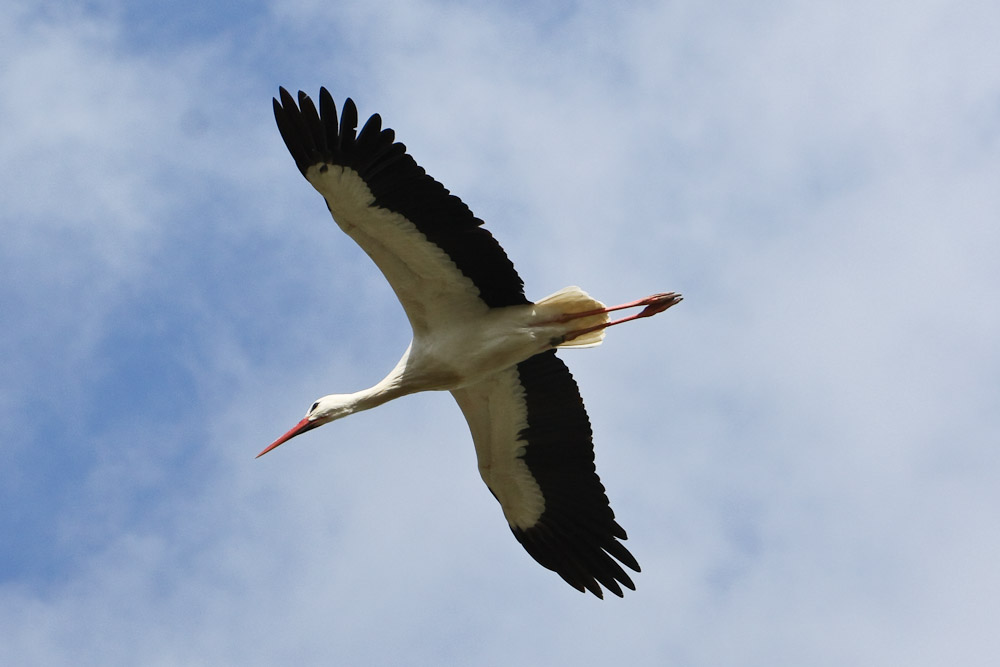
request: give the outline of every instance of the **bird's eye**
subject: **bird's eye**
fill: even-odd
[[[319,404],[319,401],[317,401],[313,403],[309,411],[310,415],[313,411],[315,411]]]

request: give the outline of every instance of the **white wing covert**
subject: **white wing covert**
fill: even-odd
[[[283,87],[273,109],[282,138],[301,172],[324,197],[339,226],[358,243],[380,268],[401,302],[416,333],[491,308],[529,303],[523,293],[523,283],[502,248],[463,202],[425,172],[406,151],[403,144],[394,141],[394,131],[381,128],[381,117],[375,113],[357,133],[357,110],[351,98],[346,99],[340,120],[333,100],[326,88],[321,89],[319,111],[307,94],[299,91],[298,102]]]
[[[620,541],[628,537],[617,521],[596,471],[591,428],[578,388],[567,367],[552,350],[534,356],[475,385],[451,391],[468,421],[476,448],[481,475],[499,502],[516,538],[539,564],[557,573],[573,587],[603,597],[601,586],[622,597],[621,585],[634,590],[634,583],[618,562],[637,572],[641,570],[636,560]]]

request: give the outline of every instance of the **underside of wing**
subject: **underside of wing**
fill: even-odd
[[[557,573],[574,588],[603,597],[601,586],[622,597],[621,585],[634,590],[634,584],[620,564],[638,572],[640,565],[620,541],[628,536],[618,524],[596,471],[590,424],[576,384],[566,366],[551,350],[534,356],[475,385],[452,391],[470,426],[475,445],[481,475],[499,502],[516,538],[536,561]]]
[[[373,115],[357,133],[358,112],[351,98],[346,100],[341,118],[327,89],[320,90],[319,110],[305,93],[299,92],[298,102],[282,87],[279,100],[274,99],[274,111],[279,130],[300,171],[323,194],[337,223],[372,257],[394,289],[416,330],[439,318],[462,317],[470,308],[497,307],[527,303],[521,280],[503,249],[463,202],[425,172],[406,151],[405,145],[394,141],[394,131],[382,128],[380,115]]]

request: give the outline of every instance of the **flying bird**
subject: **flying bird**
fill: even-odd
[[[412,341],[393,370],[373,387],[348,394],[331,394],[314,401],[303,419],[261,452],[259,457],[292,438],[330,422],[413,392],[448,389],[465,415],[474,442],[480,475],[498,502],[515,537],[538,563],[560,575],[570,586],[603,599],[602,586],[621,598],[623,586],[636,589],[623,566],[639,573],[639,563],[620,541],[628,537],[616,520],[595,468],[591,427],[575,380],[554,351],[561,347],[590,347],[601,343],[607,327],[660,313],[682,300],[678,293],[662,293],[609,308],[577,287],[568,287],[534,303],[525,297],[523,283],[503,249],[467,206],[419,166],[376,114],[357,133],[358,111],[349,97],[339,118],[332,96],[321,88],[318,107],[301,91],[297,102],[283,87],[273,105],[279,132],[302,174],[324,198],[335,221],[375,262],[400,300],[412,328]],[[614,321],[608,313],[629,308],[643,309]]]

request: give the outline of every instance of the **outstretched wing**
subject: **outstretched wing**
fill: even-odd
[[[551,351],[540,353],[477,384],[452,391],[469,424],[476,449],[480,474],[501,506],[514,535],[536,561],[554,571],[573,587],[603,597],[601,586],[622,597],[621,585],[634,590],[634,584],[619,562],[638,573],[640,565],[620,541],[628,536],[617,522],[595,468],[591,428],[579,391],[566,365]]]
[[[496,307],[529,303],[524,295],[523,283],[502,248],[465,204],[419,167],[390,129],[382,129],[380,115],[373,115],[357,134],[357,109],[348,97],[339,122],[334,102],[326,88],[321,88],[319,111],[306,93],[298,92],[298,103],[283,87],[274,103],[275,118],[281,135],[300,171],[323,196],[337,224],[374,260],[398,296],[416,333]]]

